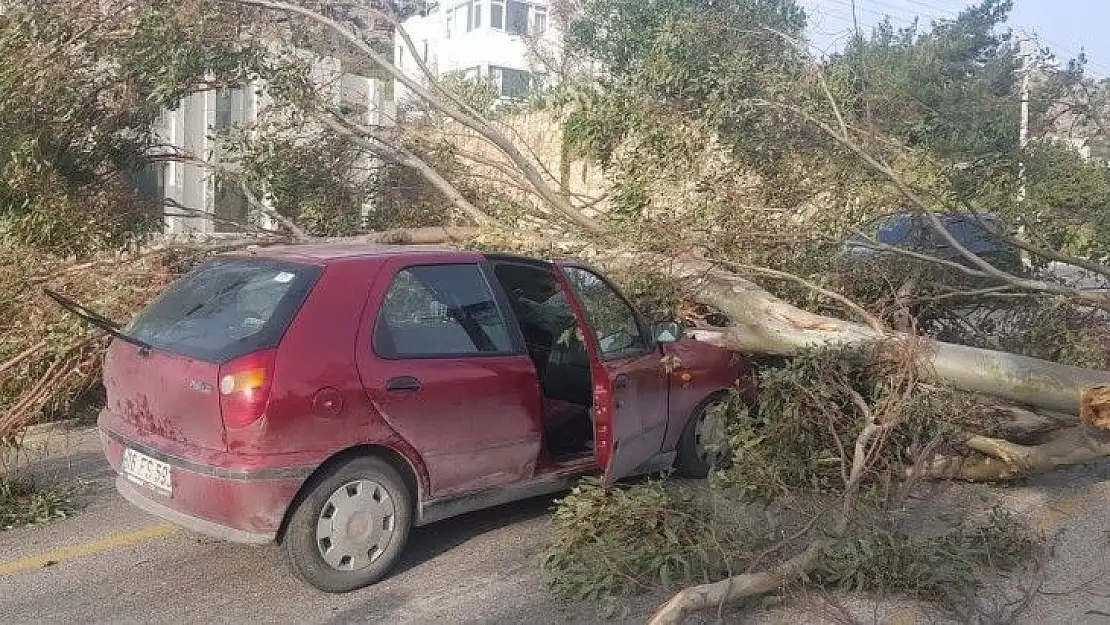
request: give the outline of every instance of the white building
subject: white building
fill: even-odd
[[[217,137],[235,126],[250,127],[266,103],[265,83],[257,81],[235,88],[199,92],[186,97],[176,109],[164,111],[158,131],[170,149],[166,151],[184,155],[188,158],[161,162],[145,175],[138,186],[149,195],[167,200],[163,233],[174,236],[209,235],[244,231],[241,224],[249,222],[269,229],[274,226],[271,220],[253,210],[236,184],[224,184],[215,173],[217,167],[222,166]],[[315,57],[316,81],[329,93],[337,105],[356,121],[366,125],[389,125],[395,114],[393,100],[380,80],[343,72],[340,61],[330,57]],[[215,166],[189,161],[198,158]]]
[[[550,25],[547,0],[446,0],[428,3],[426,11],[403,22],[421,58],[438,77],[454,72],[494,80],[502,97],[510,99],[526,97],[544,73],[532,52],[538,48],[549,49],[558,40]],[[177,161],[161,164],[140,183],[147,193],[169,200],[165,220],[165,234],[179,236],[242,232],[240,224],[247,220],[267,228],[274,225],[259,217],[236,186],[221,184],[212,167],[188,162]],[[159,134],[178,152],[215,164],[221,161],[216,136],[235,125],[250,125],[266,105],[265,84],[253,83],[237,88],[197,93],[185,98],[177,109],[165,112]],[[337,105],[367,125],[390,125],[396,116],[396,102],[405,100],[407,93],[397,84],[395,99],[387,85],[379,80],[344,72],[340,60],[329,56],[317,56],[314,61],[321,86],[331,89]],[[409,76],[419,80],[424,77],[410,52],[398,36],[394,48],[395,63]]]
[[[416,46],[416,52],[438,78],[456,71],[471,77],[491,78],[504,98],[523,98],[533,89],[534,79],[544,73],[533,58],[531,47],[535,45],[549,45],[557,39],[550,26],[547,0],[443,0],[439,2],[429,2],[425,14],[411,17],[402,24]],[[420,80],[423,76],[413,55],[401,39],[397,36],[394,52],[394,63],[408,76]],[[397,99],[404,100],[408,95],[399,87]]]

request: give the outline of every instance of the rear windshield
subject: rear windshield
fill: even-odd
[[[996,220],[984,218],[981,224],[972,217],[965,218],[951,218],[946,220],[945,227],[961,244],[973,251],[979,251],[990,250],[1000,246],[1002,242],[998,237],[993,234],[992,230],[1002,231],[1001,224]]]
[[[176,282],[137,316],[124,331],[128,334],[157,348],[211,362],[221,363],[251,352],[276,346],[322,271],[320,267],[264,259],[222,258],[206,262]]]

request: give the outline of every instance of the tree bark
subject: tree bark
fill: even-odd
[[[423,227],[421,228],[402,228],[393,230],[377,232],[351,237],[343,237],[330,240],[336,242],[352,242],[387,245],[432,245],[456,243],[464,242],[474,238],[479,232],[478,228],[464,227]]]
[[[1080,420],[1085,426],[1110,432],[1110,386],[1098,386],[1088,389],[1081,398],[1080,413]]]
[[[936,479],[957,479],[971,481],[997,481],[1010,480],[1016,477],[1084,463],[1110,456],[1110,431],[1083,426],[1068,429],[1047,443],[1029,446],[1016,444],[1005,440],[981,436],[971,436],[965,445],[987,457],[965,458],[944,457],[935,459],[925,470],[925,476]]]
[[[698,281],[697,299],[720,310],[732,322],[728,328],[695,330],[690,333],[698,339],[740,352],[791,355],[802,349],[835,345],[857,346],[908,339],[907,335],[895,331],[880,332],[869,326],[814,314],[797,308],[781,300],[749,281],[716,267],[704,259],[688,257],[679,260],[676,266],[679,275]],[[924,358],[921,374],[924,379],[935,381],[966,391],[994,396],[1014,403],[1029,405],[1047,410],[1078,414],[1081,396],[1091,389],[1110,385],[1110,372],[1079,368],[1015,354],[934,341]],[[1110,392],[1101,396],[1104,418],[1110,419]]]
[[[688,587],[674,595],[667,603],[660,607],[649,621],[649,625],[678,625],[691,612],[729,603],[743,598],[761,595],[775,590],[801,577],[814,568],[832,542],[828,540],[817,540],[810,543],[805,550],[774,568],[764,571],[739,575],[718,582]]]

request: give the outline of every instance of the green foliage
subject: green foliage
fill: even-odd
[[[1081,307],[1064,297],[1039,297],[1010,303],[997,304],[983,322],[976,324],[975,332],[968,332],[966,324],[938,334],[941,339],[953,340],[979,347],[1015,353],[1060,363],[1099,370],[1110,369],[1110,327],[1103,312]]]
[[[623,293],[644,316],[648,321],[674,321],[680,319],[681,313],[680,309],[681,299],[685,289],[683,282],[672,277],[663,275],[645,268],[632,268],[626,271],[609,273],[609,277],[618,283]]]
[[[1083,75],[1083,59],[1035,75],[1031,109],[1032,146],[1026,155],[1027,198],[1017,204],[1019,148],[1019,90],[1016,47],[1004,27],[1011,0],[983,0],[952,18],[896,31],[887,23],[850,42],[844,52],[815,64],[783,37],[801,38],[806,19],[795,3],[748,0],[713,2],[586,0],[568,24],[565,46],[578,66],[593,64],[605,70],[594,76],[578,76],[559,86],[553,102],[564,107],[566,151],[598,160],[610,175],[610,215],[629,234],[667,229],[677,235],[671,246],[700,245],[727,259],[795,271],[825,285],[839,280],[830,270],[838,244],[867,218],[908,208],[906,199],[880,174],[818,129],[813,121],[841,127],[817,74],[821,72],[853,139],[895,172],[938,210],[976,209],[999,214],[1012,226],[1026,225],[1026,236],[1048,247],[1097,258],[1109,252],[1106,169],[1040,137],[1050,134],[1063,109],[1067,118],[1097,119],[1106,109],[1094,95],[1077,106],[1080,91],[1097,91]],[[951,271],[920,283],[913,297],[967,284]],[[900,284],[867,284],[865,304],[889,305]],[[786,286],[791,301],[815,302],[813,296]]]
[[[601,604],[611,613],[617,606],[616,597],[661,586],[712,581],[727,573],[734,558],[751,547],[734,531],[724,530],[715,523],[705,507],[667,487],[663,482],[653,481],[628,487],[605,488],[595,479],[587,479],[557,503],[551,523],[552,540],[540,555],[541,568],[548,583],[558,596],[567,600],[582,600]]]
[[[258,197],[270,197],[273,210],[291,219],[312,236],[340,236],[360,232],[362,207],[370,196],[372,185],[367,156],[347,138],[323,130],[315,136],[294,134],[300,123],[287,127],[270,127],[264,135],[250,128],[232,135],[241,141],[228,149],[229,161],[239,164],[241,177]]]
[[[42,487],[35,484],[32,480],[23,478],[12,478],[0,476],[0,531],[26,525],[37,524],[67,517],[74,509],[73,495],[77,492],[77,487]]]
[[[1079,256],[1099,258],[1110,257],[1110,169],[1099,163],[1085,161],[1073,150],[1065,146],[1042,142],[1029,152],[1027,172],[1029,182],[1027,200],[1016,216],[1027,228],[1032,239],[1048,247]]]
[[[985,569],[1009,571],[1031,561],[1041,548],[1043,541],[1027,524],[1009,512],[995,507],[983,522],[957,525],[936,536],[914,537],[895,530],[869,527],[846,540],[823,560],[814,577],[819,584],[845,591],[853,591],[906,594],[936,603],[954,611],[964,609],[974,598],[982,583],[982,574]]]
[[[616,208],[627,216],[640,216],[648,206],[645,183],[660,177],[668,183],[679,181],[696,171],[707,145],[716,144],[749,167],[779,184],[766,195],[782,200],[790,195],[799,148],[815,140],[813,131],[795,118],[759,104],[756,100],[775,100],[793,91],[793,85],[803,80],[804,67],[780,33],[799,38],[805,23],[803,11],[792,1],[732,0],[725,2],[666,0],[590,0],[568,27],[566,46],[572,55],[601,64],[606,69],[592,84],[563,86],[574,105],[566,122],[567,142],[571,152],[591,156],[616,172]]]
[[[869,350],[822,349],[804,352],[777,366],[767,366],[759,372],[757,405],[752,411],[735,402],[729,414],[731,444],[735,454],[732,465],[718,474],[719,482],[747,499],[768,502],[785,495],[803,492],[842,493],[852,447],[866,420],[858,404],[861,399],[871,410],[878,411],[891,397],[893,380],[889,366]],[[887,437],[865,476],[866,483],[876,484],[917,460],[916,454],[937,438],[954,432],[944,403],[930,401],[933,391],[916,392],[900,409],[900,424]]]
[[[1012,0],[985,0],[963,10],[955,19],[935,21],[931,29],[923,30],[917,25],[895,32],[887,20],[879,25],[869,39],[857,38],[832,63],[831,73],[842,69],[853,78],[850,108],[861,120],[870,112],[868,122],[912,147],[921,147],[936,155],[955,162],[1015,155],[1017,146],[1018,109],[1014,106],[1017,86],[1015,50],[1009,44],[1009,33],[998,31],[1012,7]]]
[[[230,10],[202,3],[155,0],[131,4],[127,10],[103,12],[97,2],[44,1],[7,3],[0,19],[0,136],[0,234],[10,241],[50,249],[63,254],[85,254],[104,247],[116,247],[159,222],[156,204],[136,192],[131,182],[149,164],[151,148],[159,143],[151,128],[161,113],[207,80],[234,80],[246,76],[258,50],[240,39]]]
[[[440,79],[440,86],[451,93],[474,110],[488,116],[492,116],[500,99],[500,86],[490,77],[473,77],[461,72],[451,72]]]
[[[846,471],[864,420],[861,401],[876,415],[889,408],[898,427],[881,435],[879,445],[871,450],[850,532],[822,559],[810,580],[828,588],[885,594],[910,594],[956,612],[969,606],[986,571],[1015,569],[1039,553],[1043,541],[1014,516],[996,508],[980,522],[953,526],[936,535],[901,526],[891,514],[892,486],[907,465],[930,457],[937,443],[951,439],[964,424],[989,425],[992,409],[976,397],[942,388],[919,387],[907,397],[897,395],[891,366],[874,352],[855,350],[813,350],[760,372],[758,405],[750,408],[734,397],[724,405],[734,451],[733,463],[714,474],[707,498],[676,495],[693,490],[685,483],[670,486],[656,480],[625,487],[604,488],[595,480],[586,481],[555,506],[550,544],[539,554],[544,577],[559,598],[600,604],[605,612],[613,615],[623,595],[678,583],[697,583],[739,571],[767,568],[766,555],[797,552],[803,543],[826,531],[824,514],[844,491]]]

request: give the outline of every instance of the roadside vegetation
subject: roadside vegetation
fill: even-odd
[[[54,308],[40,290],[51,287],[122,322],[206,254],[252,245],[348,236],[388,243],[413,240],[586,257],[620,276],[628,292],[658,319],[682,319],[695,337],[759,357],[761,395],[753,407],[733,401],[724,412],[734,456],[703,488],[658,479],[609,489],[587,481],[557,504],[541,568],[556,594],[568,600],[600,601],[614,615],[627,595],[660,587],[683,589],[655,615],[655,623],[676,623],[692,612],[812,584],[829,590],[912,595],[969,619],[985,571],[1034,568],[1046,544],[1019,519],[984,503],[931,532],[907,523],[903,506],[929,500],[935,483],[953,479],[996,482],[1110,456],[1110,298],[1105,290],[1076,287],[1059,269],[1066,266],[1097,286],[1110,278],[1110,170],[1105,165],[1108,84],[1086,77],[1083,60],[1036,55],[1027,146],[1021,140],[1018,44],[1003,28],[1010,0],[982,0],[948,21],[855,33],[842,51],[821,57],[805,45],[806,14],[791,0],[557,0],[549,12],[565,39],[556,50],[528,41],[553,75],[548,89],[512,106],[495,103],[487,87],[454,77],[417,81],[400,74],[390,61],[394,45],[413,46],[398,23],[422,3],[289,3],[270,0],[136,1],[114,8],[83,0],[7,2],[0,21],[0,376],[0,441],[10,446],[30,424],[67,414],[96,396],[104,337]],[[190,162],[241,195],[249,211],[220,241],[159,239],[162,214],[214,217],[142,192],[138,182],[168,161]],[[271,103],[256,120],[218,132],[219,158],[169,149],[156,131],[159,114],[185,96],[262,83]],[[326,55],[418,95],[389,123],[371,125],[335,104],[306,59]],[[0,527],[55,518],[68,510],[64,493],[36,488],[9,470],[0,476]],[[999,244],[1025,260],[1014,267],[969,249],[940,223],[950,213],[997,218]],[[892,212],[918,219],[930,243],[915,252],[888,245],[866,223]],[[523,118],[544,120],[559,152],[552,158],[513,125]],[[1083,134],[1095,156],[1085,161],[1059,139],[1069,131]],[[867,256],[848,252],[851,239],[864,240]]]
[[[72,499],[72,488],[65,488],[57,486],[40,487],[30,480],[12,479],[0,480],[0,530],[9,530],[17,527],[42,523],[67,517],[75,508]]]
[[[826,350],[801,354],[782,366],[769,368],[760,376],[761,393],[758,405],[749,407],[736,399],[723,408],[735,453],[730,464],[715,473],[707,486],[654,480],[610,490],[589,482],[559,501],[552,516],[552,543],[540,556],[540,566],[553,592],[564,600],[596,603],[604,615],[619,614],[627,595],[659,588],[674,588],[755,570],[781,554],[804,549],[808,534],[832,533],[845,519],[837,514],[850,481],[843,441],[853,440],[862,409],[889,410],[890,390],[882,383],[891,378],[863,354]],[[942,389],[920,389],[899,400],[897,424],[871,452],[872,458],[854,496],[860,501],[842,536],[814,568],[808,581],[831,592],[905,597],[930,602],[948,616],[965,621],[985,616],[977,595],[992,573],[1033,578],[1049,545],[1024,519],[999,506],[962,508],[945,505],[938,510],[933,485],[903,478],[904,468],[926,460],[953,431],[951,408],[959,405],[962,418],[974,418],[974,410],[990,408]],[[785,583],[777,591],[789,595],[793,584]]]

